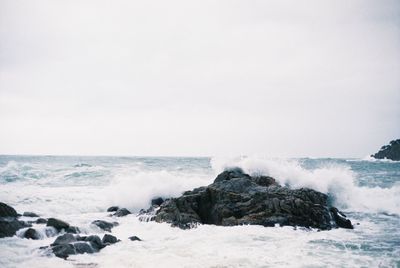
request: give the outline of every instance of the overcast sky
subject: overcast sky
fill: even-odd
[[[375,0],[309,1],[214,1],[166,1],[42,0],[37,1],[0,0],[0,154],[181,155],[197,156],[261,154],[276,157],[324,156],[337,157],[362,157],[374,152],[391,139],[400,137],[400,1]]]

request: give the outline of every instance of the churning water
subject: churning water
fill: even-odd
[[[0,200],[14,207],[18,212],[31,211],[39,214],[43,217],[56,217],[80,228],[84,233],[101,235],[103,231],[90,224],[93,220],[101,219],[111,221],[106,210],[110,205],[118,205],[136,212],[149,206],[152,198],[157,196],[168,197],[179,196],[183,191],[210,184],[218,173],[228,166],[241,166],[247,173],[270,175],[280,183],[294,188],[309,187],[328,194],[338,208],[345,212],[355,225],[355,230],[339,229],[324,231],[278,227],[244,226],[228,227],[205,225],[187,231],[154,222],[140,222],[135,214],[113,219],[121,223],[111,231],[122,241],[94,254],[74,255],[65,260],[44,254],[38,247],[50,245],[56,237],[46,237],[44,225],[33,225],[44,235],[42,240],[27,240],[17,236],[0,239],[0,267],[164,267],[355,267],[400,267],[400,162],[365,159],[274,159],[258,157],[246,157],[226,159],[210,158],[100,157],[22,156],[0,156]],[[134,243],[126,238],[134,234],[144,241]]]

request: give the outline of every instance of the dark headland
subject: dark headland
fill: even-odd
[[[398,140],[393,140],[387,145],[382,146],[380,150],[376,153],[370,156],[378,159],[389,159],[395,161],[400,161],[400,139],[396,139]]]

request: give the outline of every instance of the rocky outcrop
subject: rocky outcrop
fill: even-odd
[[[396,139],[398,140],[394,140],[390,141],[389,145],[382,146],[380,150],[376,153],[372,155],[371,156],[377,159],[388,159],[396,161],[400,161],[400,139]]]
[[[20,229],[31,226],[31,224],[18,220],[19,215],[18,214],[15,209],[8,205],[4,203],[0,202],[0,238],[9,237],[14,236],[16,232]]]
[[[237,168],[222,172],[211,185],[185,192],[181,197],[169,199],[162,203],[158,210],[154,210],[155,214],[151,219],[160,222],[166,222],[183,229],[192,227],[198,224],[212,224],[225,226],[242,225],[248,224],[253,225],[273,226],[277,224],[282,225],[310,227],[325,230],[337,227],[353,228],[351,222],[335,208],[329,206],[327,195],[308,188],[292,189],[278,185],[273,178],[265,176],[252,177]]]

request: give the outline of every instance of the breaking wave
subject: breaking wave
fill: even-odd
[[[389,188],[360,186],[357,186],[358,174],[351,169],[348,165],[333,163],[324,164],[314,169],[308,169],[302,166],[299,160],[277,159],[258,157],[239,157],[235,158],[212,158],[212,167],[218,172],[230,167],[236,166],[240,167],[246,172],[252,175],[266,175],[274,177],[280,184],[295,188],[308,187],[327,194],[331,197],[334,204],[342,209],[353,211],[375,213],[381,213],[400,214],[400,186],[398,183]]]

